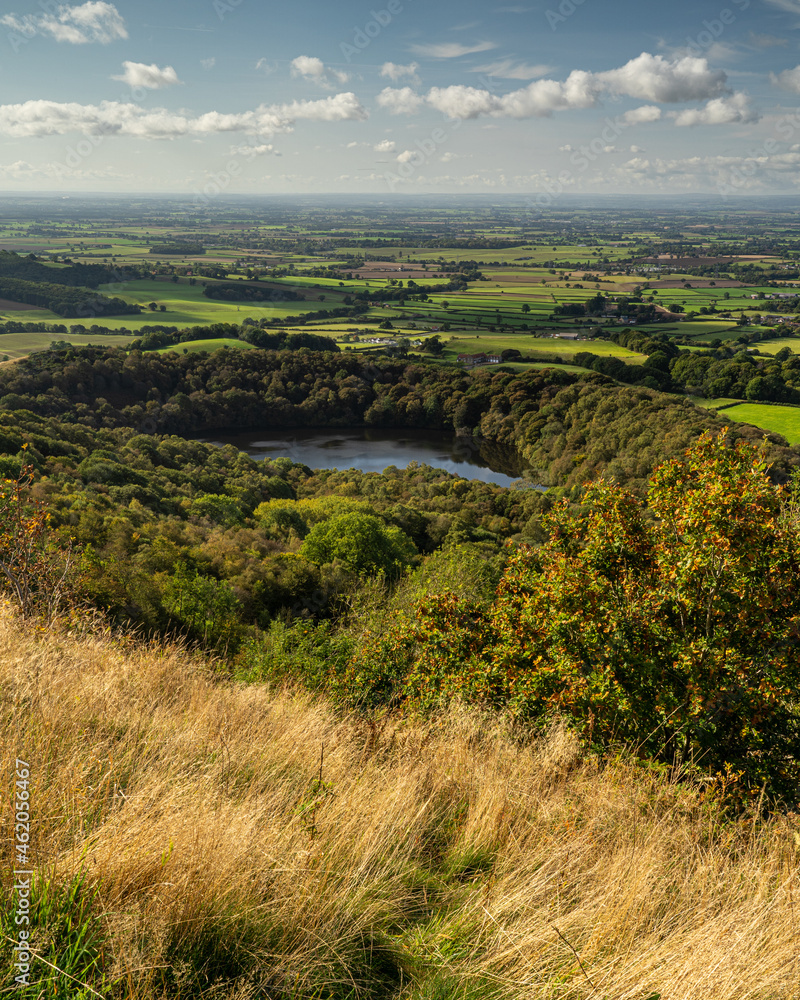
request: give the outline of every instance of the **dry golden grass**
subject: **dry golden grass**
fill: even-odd
[[[63,882],[83,870],[97,887],[108,939],[105,956],[112,997],[397,997],[431,1000],[460,997],[733,1000],[800,998],[800,840],[796,816],[724,823],[718,809],[697,792],[623,758],[602,762],[584,756],[569,733],[558,729],[536,746],[516,744],[485,716],[455,711],[437,721],[341,719],[324,701],[302,692],[223,684],[199,661],[180,651],[114,644],[108,636],[75,637],[23,631],[6,609],[0,616],[0,693],[2,708],[2,880],[8,901],[13,867],[11,813],[7,801],[15,756],[31,761],[35,862]],[[315,787],[323,745],[322,789]]]

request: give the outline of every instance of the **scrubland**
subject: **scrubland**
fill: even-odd
[[[587,754],[563,725],[536,739],[508,729],[488,715],[456,706],[436,718],[346,715],[300,688],[240,684],[185,649],[115,638],[101,628],[37,630],[5,608],[0,617],[2,791],[3,993],[11,993],[14,902],[11,795],[17,757],[31,766],[32,861],[38,874],[33,909],[34,975],[18,997],[233,998],[566,998],[629,1000],[782,1000],[800,996],[800,823],[797,815],[727,814],[718,795],[665,768],[638,762],[629,747],[602,758]]]

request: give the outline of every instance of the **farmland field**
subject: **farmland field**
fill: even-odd
[[[220,338],[185,342],[157,349],[159,353],[171,352],[178,353],[212,352],[224,348],[231,349],[250,350],[255,346],[240,340],[229,338]]]
[[[0,359],[6,356],[8,360],[15,360],[25,356],[35,351],[46,350],[53,341],[66,341],[77,346],[94,345],[108,347],[124,347],[131,342],[131,336],[123,336],[92,334],[76,334],[70,333],[64,334],[42,333],[10,333],[0,335]]]
[[[722,414],[730,420],[747,423],[782,435],[791,444],[800,444],[800,407],[778,406],[749,403],[742,403],[736,406],[723,410]]]

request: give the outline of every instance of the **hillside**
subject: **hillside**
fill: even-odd
[[[484,998],[599,997],[675,1000],[785,1000],[800,995],[797,963],[798,815],[761,820],[727,818],[712,795],[620,753],[606,758],[586,756],[566,730],[557,726],[540,742],[512,736],[487,717],[456,708],[427,723],[405,718],[338,716],[326,702],[293,688],[279,690],[221,680],[208,663],[173,648],[115,641],[102,630],[81,635],[23,627],[6,606],[0,616],[0,676],[4,789],[9,789],[16,757],[30,763],[32,861],[51,895],[34,894],[34,948],[77,979],[40,985],[54,970],[36,963],[33,986],[17,991],[17,997],[285,997]],[[3,969],[10,968],[11,811],[2,810]]]

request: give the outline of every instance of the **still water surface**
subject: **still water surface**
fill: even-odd
[[[356,428],[352,429],[329,428],[325,429],[300,429],[287,432],[253,431],[234,434],[221,434],[205,439],[215,444],[232,444],[255,459],[286,457],[315,469],[341,469],[356,468],[365,472],[380,472],[392,465],[402,469],[412,462],[439,468],[462,477],[508,486],[520,480],[516,477],[491,468],[487,459],[513,473],[513,463],[491,454],[485,445],[479,449],[472,441],[432,431],[422,431]]]

